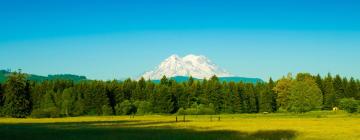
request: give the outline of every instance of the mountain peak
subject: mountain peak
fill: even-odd
[[[175,54],[169,57],[163,61],[160,65],[153,70],[145,73],[142,77],[153,80],[161,79],[165,74],[166,77],[185,76],[192,76],[195,78],[209,78],[214,75],[216,75],[222,77],[232,76],[231,74],[220,68],[216,65],[212,63],[209,59],[202,55],[198,55],[190,54],[182,58]]]
[[[171,56],[166,59],[168,60],[177,60],[181,59],[178,55],[174,54],[172,55]]]

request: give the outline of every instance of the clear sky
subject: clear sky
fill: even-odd
[[[237,0],[205,0],[136,0],[100,1],[86,0],[82,1],[70,0],[1,0],[0,5],[0,69],[16,69],[21,68],[24,72],[42,75],[65,73],[84,75],[93,79],[109,79],[131,77],[136,77],[158,65],[164,59],[173,54],[183,56],[187,54],[198,54],[205,55],[219,66],[236,75],[250,77],[258,77],[266,80],[270,77],[278,78],[288,73],[307,72],[324,75],[328,73],[338,74],[360,78],[360,1],[354,0],[250,0],[245,1]]]

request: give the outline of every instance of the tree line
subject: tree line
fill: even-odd
[[[141,115],[146,114],[190,114],[194,115],[209,114],[255,113],[264,112],[297,112],[301,113],[313,110],[330,110],[334,107],[340,107],[351,112],[357,112],[360,98],[360,81],[353,78],[348,79],[339,75],[333,76],[329,74],[324,77],[317,75],[311,75],[307,73],[299,73],[294,77],[290,75],[284,77],[276,81],[271,79],[267,82],[250,83],[220,82],[218,78],[214,76],[209,79],[199,80],[194,80],[191,76],[187,82],[179,82],[163,77],[158,84],[146,79],[134,80],[128,79],[124,81],[100,81],[92,80],[77,82],[69,80],[49,80],[41,82],[28,81],[26,75],[20,72],[14,72],[8,76],[6,82],[0,86],[0,116],[15,117],[19,118],[26,117],[60,117],[90,115],[124,115],[137,114]]]

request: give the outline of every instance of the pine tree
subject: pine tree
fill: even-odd
[[[235,87],[234,86],[234,83],[230,82],[228,85],[226,82],[223,82],[222,87],[222,92],[220,93],[223,97],[222,100],[223,98],[222,105],[222,112],[227,113],[232,113],[234,112],[232,102],[233,94],[234,94],[231,88]],[[230,83],[231,85],[233,87],[230,87]]]
[[[157,86],[155,101],[154,99],[153,101],[154,106],[155,104],[155,111],[158,113],[170,113],[175,112],[174,108],[173,95],[169,92],[169,88],[166,86],[164,85],[161,85]]]
[[[325,91],[323,83],[324,85],[324,81],[318,73],[317,76],[314,77],[316,83],[320,90],[321,90],[323,98],[323,103],[322,104],[324,107],[325,103],[325,94],[324,96],[325,92],[324,94]]]
[[[125,95],[123,95],[125,100],[131,100],[132,95],[132,91],[136,86],[136,82],[135,85],[131,79],[128,79],[124,81],[122,91],[123,89],[123,94]]]
[[[3,116],[3,111],[2,113],[4,102],[4,98],[2,97],[4,97],[2,84],[0,82],[0,117]]]
[[[188,86],[192,86],[194,82],[194,78],[191,76],[190,76],[187,83]]]
[[[146,82],[144,78],[143,77],[137,82],[136,83],[135,90],[133,90],[133,94],[132,99],[134,101],[139,100],[141,101],[145,99],[145,95],[144,97],[145,94]]]
[[[4,110],[3,110],[5,114],[12,117],[21,118],[28,116],[31,112],[32,106],[30,98],[30,90],[29,83],[26,79],[26,76],[20,72],[15,72],[8,76],[6,83],[5,96],[5,103]]]
[[[0,85],[0,109],[2,107],[3,103],[3,95],[4,97],[3,92],[3,88],[1,82]]]
[[[333,84],[335,92],[336,105],[338,105],[338,100],[342,98],[344,98],[345,92],[345,91],[342,78],[338,75],[336,75],[335,80],[334,78]]]
[[[333,80],[332,76],[329,73],[328,76],[324,79],[323,86],[323,101],[324,99],[323,104],[323,109],[327,109],[327,110],[331,109],[336,106],[337,106],[336,99],[335,91],[334,87]]]
[[[342,80],[343,88],[343,92],[344,92],[341,98],[346,98],[350,96],[349,82],[347,78],[345,76]]]
[[[236,104],[239,104],[240,108],[240,112],[243,113],[248,113],[248,98],[245,93],[246,89],[245,88],[245,84],[241,82],[239,83],[237,83],[237,92],[239,96],[240,100],[239,103]]]
[[[355,96],[356,101],[357,100],[360,100],[360,80],[356,80],[357,86],[357,92]]]
[[[277,101],[276,103],[277,96],[273,89],[274,89],[275,85],[275,84],[272,78],[270,78],[269,81],[268,86],[267,84],[268,88],[269,91],[268,91],[271,95],[272,100],[271,103],[272,108],[272,112],[276,112],[277,110]]]
[[[117,82],[119,81],[113,80],[108,82],[107,81],[106,88],[106,94],[109,99],[110,111],[111,109],[112,114],[115,114],[115,106],[117,102],[117,95],[120,94],[121,94],[121,85]],[[106,108],[105,106],[104,108]]]
[[[55,92],[51,90],[49,90],[49,92],[48,90],[44,96],[43,96],[40,107],[41,109],[46,110],[52,108],[50,109],[55,108],[56,108],[56,106],[54,96]]]
[[[64,116],[69,116],[71,115],[74,108],[75,101],[75,97],[73,96],[75,96],[73,88],[68,88],[64,90],[63,89],[62,95],[61,110],[61,114],[66,115]]]
[[[220,113],[222,109],[223,99],[222,88],[218,78],[214,75],[208,82],[207,89],[206,88],[207,99],[209,102],[210,103],[214,104],[215,110],[216,113]]]
[[[104,84],[100,81],[92,81],[85,86],[87,86],[87,90],[82,91],[84,94],[84,96],[85,110],[88,115],[102,115],[103,113],[104,104],[106,106],[110,106],[109,98],[107,96],[106,92],[106,88]]]
[[[148,80],[146,83],[145,92],[144,90],[145,96],[144,94],[145,97],[143,98],[147,101],[148,101],[153,98],[155,85],[152,81]]]
[[[160,83],[162,85],[168,85],[169,83],[169,81],[165,75],[161,78]]]
[[[240,112],[241,108],[240,110],[240,100],[238,92],[237,86],[235,82],[229,82],[227,86],[228,90],[230,94],[230,99],[228,99],[229,101],[228,100],[228,104],[227,106],[231,107],[230,111],[231,113]]]
[[[247,90],[246,90],[247,92],[246,93],[248,97],[248,104],[249,102],[248,111],[250,113],[257,113],[259,110],[257,97],[254,86],[253,84],[246,84]]]
[[[241,104],[242,101],[240,97],[240,94],[237,92],[235,92],[233,96],[233,99],[232,100],[234,113],[241,113],[242,111],[242,102]]]
[[[267,85],[265,84],[258,84],[259,92],[260,96],[259,97],[259,112],[273,112],[272,102],[273,100],[273,96],[271,91]]]
[[[346,92],[347,90],[346,98],[356,98],[356,94],[359,92],[357,86],[355,79],[352,77],[351,77],[348,84],[347,88]]]

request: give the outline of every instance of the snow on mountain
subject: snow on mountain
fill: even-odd
[[[209,78],[214,75],[218,76],[219,77],[227,77],[232,76],[232,75],[223,69],[220,68],[209,60],[209,59],[204,56],[200,55],[195,55],[191,54],[182,58],[177,55],[172,55],[168,58],[163,61],[160,65],[153,70],[145,73],[141,76],[145,78],[145,79],[149,79],[154,80],[160,79],[165,75],[166,77],[185,76],[190,76],[201,79],[205,78]]]

